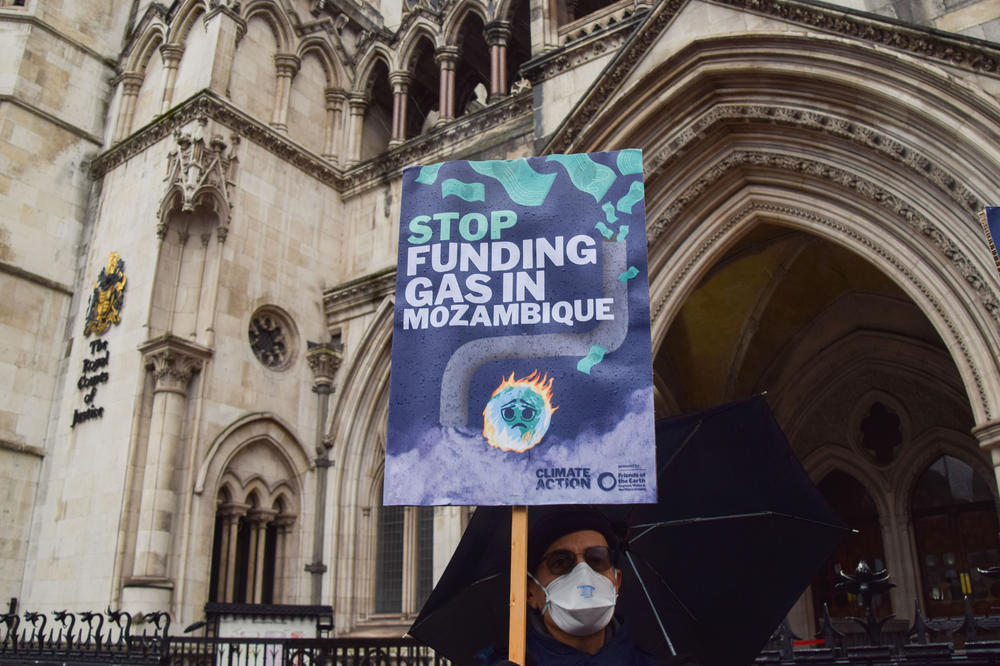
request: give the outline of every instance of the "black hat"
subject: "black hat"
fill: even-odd
[[[593,530],[601,533],[607,541],[613,556],[618,547],[618,538],[610,521],[602,514],[586,506],[568,506],[542,509],[544,513],[529,527],[527,564],[529,572],[534,573],[537,569],[545,552],[553,542],[565,535],[582,530]]]

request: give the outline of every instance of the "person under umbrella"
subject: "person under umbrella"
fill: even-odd
[[[599,656],[625,629],[642,651],[673,665],[679,654],[691,655],[704,666],[746,666],[752,662],[847,530],[800,464],[762,396],[657,423],[657,504],[550,505],[530,507],[527,551],[536,555],[529,570],[542,584],[531,588],[536,601],[527,622],[529,639],[534,631],[566,646],[546,624],[546,614],[552,616],[561,580],[573,572],[544,577],[542,558],[552,550],[573,550],[573,569],[586,561],[586,547],[554,548],[556,540],[575,531],[595,529],[614,555],[609,582],[617,594],[612,619],[602,631],[597,654],[574,648],[575,661],[554,661],[558,664],[603,664]],[[481,506],[476,510],[449,563],[408,633],[460,666],[503,663],[509,624],[511,509],[505,506]],[[555,511],[564,517],[572,510],[598,514],[614,530],[579,524],[545,516]],[[558,535],[544,526],[559,525]]]
[[[641,650],[634,643],[623,618],[615,616],[616,601],[622,581],[621,571],[614,566],[619,542],[611,523],[602,515],[584,508],[569,507],[549,512],[531,527],[528,537],[528,608],[526,650],[527,666],[658,666],[665,663]],[[482,663],[499,666],[514,663],[503,659],[501,650],[492,649],[481,652]],[[670,659],[671,666],[697,666],[695,662],[685,657]]]

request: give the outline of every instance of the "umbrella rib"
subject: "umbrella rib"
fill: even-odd
[[[632,556],[631,552],[626,551],[626,555],[637,580],[638,580],[649,605],[660,629],[666,641],[668,647],[672,655],[676,656],[677,652],[666,630],[650,595],[643,579],[639,573]]]
[[[642,532],[628,541],[633,542],[652,530],[661,527],[728,520],[758,517],[768,517],[772,516],[786,518],[792,520],[810,523],[827,527],[833,527],[839,529],[845,529],[842,525],[819,520],[780,512],[767,511],[733,514],[721,516],[695,517],[635,525],[634,528],[645,528]]]
[[[699,430],[703,422],[702,420],[699,420],[692,429],[678,448],[660,469],[658,475],[663,473],[673,462],[676,458],[687,446]]]
[[[699,420],[685,438],[684,440],[678,448],[671,456],[657,471],[657,477],[661,476],[666,469],[672,464],[675,459],[684,449],[701,427],[703,421]],[[631,523],[631,517],[638,509],[634,508],[629,511],[629,515],[627,521]]]

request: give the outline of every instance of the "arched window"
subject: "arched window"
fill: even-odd
[[[433,585],[433,536],[434,508],[427,506],[414,507],[386,506],[380,504],[378,511],[374,611],[378,614],[398,614],[411,615],[418,612],[429,595]]]
[[[925,615],[930,617],[957,616],[964,612],[964,595],[972,596],[975,613],[985,614],[1000,603],[1000,589],[976,572],[977,567],[986,568],[1000,564],[1000,549],[996,504],[988,485],[968,464],[953,456],[942,456],[933,462],[916,482],[912,498],[912,516],[923,589]]]
[[[874,501],[861,483],[843,471],[835,470],[827,475],[817,487],[834,509],[854,532],[848,534],[814,579],[811,587],[815,616],[819,621],[823,616],[823,604],[826,603],[832,617],[863,616],[864,612],[860,605],[861,600],[834,586],[842,579],[840,575],[841,570],[851,574],[860,560],[864,560],[876,571],[884,568],[885,557],[878,511]],[[889,595],[881,594],[878,599],[876,610],[879,617],[892,613]]]
[[[291,472],[270,441],[258,440],[243,447],[231,460],[223,478],[217,497],[208,601],[225,603],[278,604],[294,602],[285,588],[291,572],[292,531],[296,521],[297,498],[292,492]]]

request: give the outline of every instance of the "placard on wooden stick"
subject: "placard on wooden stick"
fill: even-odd
[[[518,664],[524,664],[526,648],[527,576],[527,514],[528,510],[526,506],[512,506],[511,524],[510,601],[508,658]]]

